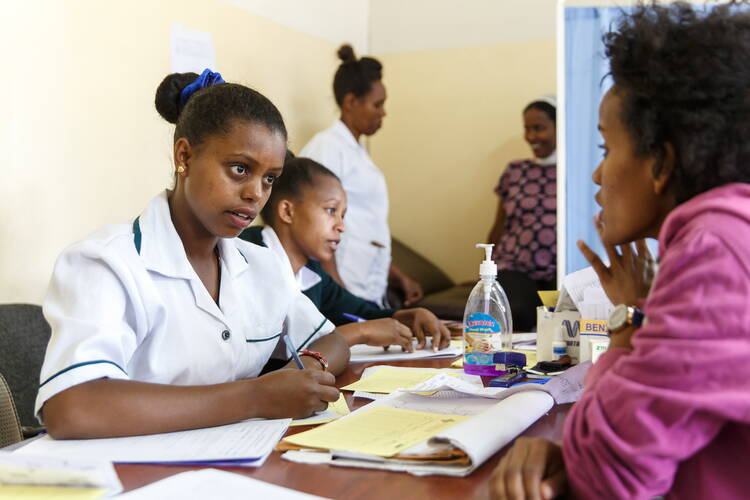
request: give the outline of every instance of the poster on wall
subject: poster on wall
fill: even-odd
[[[171,72],[194,72],[200,74],[204,69],[209,68],[214,71],[218,71],[211,33],[202,31],[189,29],[177,24],[173,24],[171,28]]]

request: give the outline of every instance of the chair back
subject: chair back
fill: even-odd
[[[0,448],[2,448],[20,442],[23,438],[20,423],[12,395],[9,387],[5,379],[0,374]]]
[[[404,272],[411,278],[420,283],[425,295],[447,289],[454,286],[454,282],[438,267],[426,258],[393,236],[392,241],[392,261]]]
[[[22,425],[32,427],[40,425],[34,416],[34,405],[38,390],[40,373],[50,335],[50,328],[44,317],[40,306],[28,304],[0,304],[0,373],[4,375],[11,392]]]

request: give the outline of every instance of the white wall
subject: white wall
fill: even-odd
[[[555,33],[555,0],[373,0],[370,5],[371,41],[372,52],[377,55],[391,53],[446,49],[554,39]]]
[[[384,66],[384,82],[388,91],[387,113],[382,129],[370,141],[373,159],[384,172],[388,181],[391,206],[390,224],[393,235],[427,257],[458,282],[474,279],[481,256],[473,244],[485,241],[496,212],[497,202],[493,189],[505,166],[512,160],[530,157],[530,149],[523,139],[521,111],[527,103],[543,94],[555,92],[555,0],[409,0],[374,0],[371,4],[372,48]]]
[[[359,53],[365,53],[369,51],[369,34],[370,0],[222,0],[252,14],[268,18],[288,28],[325,40],[338,44],[347,40]]]

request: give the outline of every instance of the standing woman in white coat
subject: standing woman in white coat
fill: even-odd
[[[353,294],[383,306],[388,283],[403,293],[405,307],[422,299],[423,293],[420,285],[391,263],[391,237],[388,225],[388,193],[385,178],[360,142],[362,136],[371,136],[380,129],[385,114],[386,89],[382,82],[382,66],[376,59],[368,57],[357,59],[351,45],[343,45],[338,51],[341,63],[335,75],[333,85],[334,95],[341,112],[340,118],[329,128],[315,135],[299,155],[311,158],[324,165],[339,177],[348,196],[347,230],[332,260],[323,264],[324,269]]]

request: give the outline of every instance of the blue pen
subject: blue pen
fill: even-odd
[[[291,355],[298,367],[298,368],[303,369],[305,368],[293,344],[291,339],[288,335],[288,333],[283,333],[282,337],[288,349],[291,353]]]
[[[550,380],[548,377],[544,379],[528,380],[514,384],[514,385],[533,384],[544,384]]]
[[[346,313],[342,313],[342,317],[351,321],[356,322],[364,322],[367,320],[363,318],[353,314]]]

